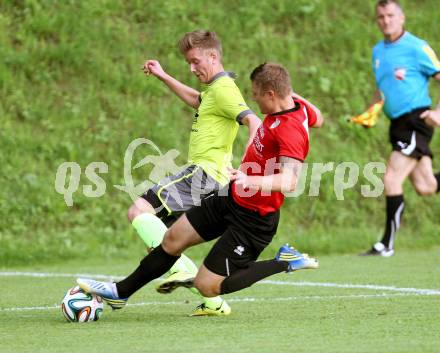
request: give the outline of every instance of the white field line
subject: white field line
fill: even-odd
[[[404,288],[392,286],[375,285],[367,284],[346,284],[319,282],[297,282],[285,281],[263,280],[260,284],[288,286],[301,286],[334,288],[355,289],[364,289],[381,291],[396,292],[398,293],[363,294],[331,296],[295,296],[285,297],[251,298],[231,298],[227,300],[230,302],[272,302],[287,301],[312,300],[358,299],[379,298],[385,298],[403,296],[420,295],[424,296],[429,295],[440,295],[440,290],[434,289]],[[0,277],[26,277],[49,278],[66,278],[89,277],[106,280],[117,280],[124,277],[118,276],[112,276],[100,274],[74,273],[58,273],[36,272],[0,272]],[[0,312],[31,311],[59,309],[59,303],[52,306],[22,307],[0,308]],[[182,301],[152,301],[148,302],[144,302],[128,304],[128,306],[142,306],[171,305],[182,304]]]
[[[320,282],[298,282],[282,281],[264,280],[258,283],[278,285],[304,286],[319,287],[345,288],[348,289],[367,289],[383,291],[392,291],[404,293],[413,293],[419,295],[440,295],[440,290],[434,289],[405,288],[392,286],[375,285],[367,284],[343,284]]]
[[[421,295],[440,295],[440,290],[436,289],[431,289],[409,288],[401,287],[366,284],[353,284],[317,282],[307,282],[299,281],[301,282],[286,281],[264,280],[259,282],[259,284],[265,284],[287,286],[299,286],[322,287],[353,289],[363,289],[383,291],[389,291],[405,293],[411,293]],[[119,280],[123,278],[122,276],[113,276],[101,274],[75,273],[57,273],[35,272],[0,272],[0,276],[22,276],[26,277],[57,278],[75,278],[79,277],[86,278],[91,278],[109,280]]]
[[[252,302],[278,302],[283,301],[316,300],[325,300],[348,299],[358,299],[381,298],[385,298],[403,296],[421,295],[422,294],[400,293],[395,293],[391,294],[385,293],[380,294],[366,294],[352,295],[330,296],[301,296],[279,297],[255,298],[251,297],[241,298],[232,298],[228,299],[228,302],[245,302],[243,303]],[[47,310],[60,309],[60,304],[55,304],[51,306],[22,307],[0,308],[0,312],[10,312],[33,311],[43,311]],[[183,301],[151,301],[149,302],[143,302],[127,304],[128,307],[148,306],[169,305],[176,305],[183,304]]]
[[[51,278],[49,277],[58,278],[74,278],[78,277],[85,278],[92,278],[108,280],[119,280],[123,278],[122,276],[114,276],[99,274],[77,273],[63,273],[31,272],[23,272],[13,271],[11,272],[8,271],[4,272],[0,272],[0,276],[7,277],[32,277]]]

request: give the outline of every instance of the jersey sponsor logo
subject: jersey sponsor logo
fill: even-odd
[[[243,246],[239,245],[234,249],[234,253],[238,254],[239,256],[243,255],[243,253],[245,249]]]
[[[380,59],[376,59],[375,62],[375,66],[376,70],[379,69],[380,65]]]
[[[281,122],[278,118],[271,124],[270,129],[273,129],[279,126]]]
[[[440,70],[440,62],[436,55],[434,51],[429,45],[425,45],[423,48],[423,50],[428,56],[434,66],[437,70]]]
[[[404,68],[399,68],[394,70],[394,75],[397,80],[404,80],[406,75],[407,70]]]
[[[254,137],[254,146],[257,152],[261,153],[263,150],[264,146],[261,141],[264,137],[264,129],[263,125],[261,125]]]

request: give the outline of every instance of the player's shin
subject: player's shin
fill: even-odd
[[[116,284],[117,290],[120,297],[128,298],[147,283],[159,277],[168,271],[179,258],[181,256],[174,256],[169,254],[159,245],[148,255],[141,261],[137,269],[131,274],[123,280]]]
[[[273,260],[267,260],[265,261],[261,261],[250,263],[248,267],[244,269],[237,270],[224,280],[221,284],[221,294],[226,294],[238,291],[245,288],[249,287],[253,284],[261,280],[274,274],[287,271],[288,266],[288,262],[285,262]]]
[[[178,261],[176,261],[176,262],[168,272],[168,274],[170,274],[181,271],[189,273],[195,276],[197,273],[198,269],[197,267],[191,259],[186,256],[186,255],[182,254]]]
[[[133,219],[132,224],[135,229],[139,235],[146,245],[150,248],[154,248],[158,246],[162,241],[167,228],[163,222],[155,215],[148,213],[144,213],[139,215]]]
[[[147,213],[138,215],[133,221],[132,224],[143,241],[151,249],[157,247],[162,241],[167,228],[163,222],[155,215]],[[181,258],[174,264],[167,274],[170,275],[177,272],[183,272],[192,274],[195,278],[198,269],[191,259],[182,254]]]
[[[403,195],[397,195],[393,196],[386,196],[386,225],[384,234],[381,243],[388,249],[393,249],[397,230],[400,228],[400,224],[405,205]]]

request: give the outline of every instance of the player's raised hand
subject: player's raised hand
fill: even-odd
[[[165,76],[166,75],[159,62],[160,61],[154,60],[148,60],[144,63],[143,67],[143,71],[146,75],[150,75],[151,74],[156,77],[161,78]]]

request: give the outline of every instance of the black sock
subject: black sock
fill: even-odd
[[[150,281],[159,277],[168,271],[179,258],[181,256],[176,256],[170,255],[163,250],[162,245],[158,245],[151,253],[144,257],[135,271],[124,279],[116,284],[119,297],[124,298],[128,298],[134,293]]]
[[[381,241],[388,249],[393,249],[396,233],[400,226],[400,222],[401,218],[404,208],[404,199],[403,195],[398,195],[394,196],[386,196],[386,225],[385,232]]]
[[[440,172],[434,175],[435,179],[436,177],[437,183],[437,193],[439,193],[440,191]]]
[[[260,280],[277,273],[279,273],[287,270],[288,266],[288,262],[283,261],[269,260],[264,261],[260,261],[251,263],[247,268],[236,271],[231,275],[224,280],[221,284],[221,294],[225,294],[234,292],[248,287]]]

